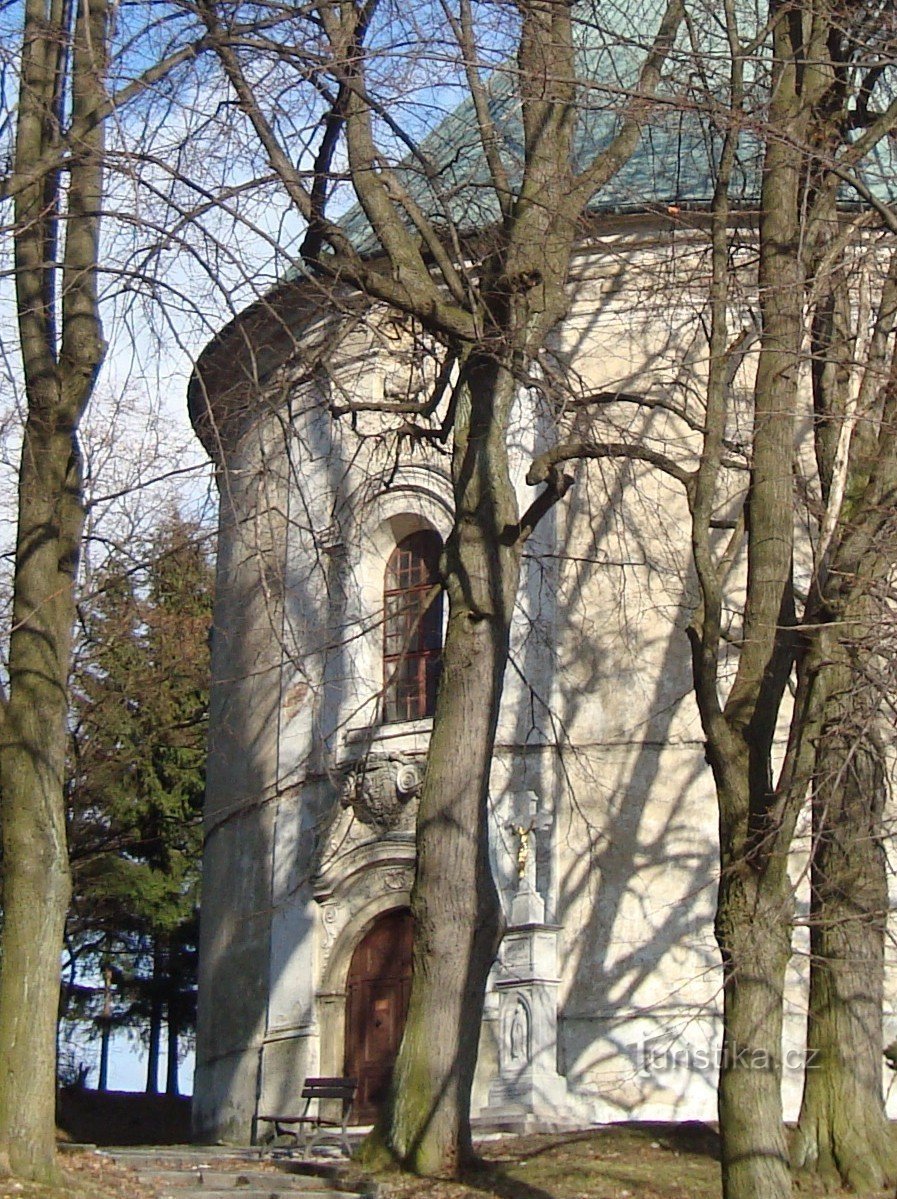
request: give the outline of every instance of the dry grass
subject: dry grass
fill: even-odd
[[[704,1124],[661,1125],[642,1124],[609,1126],[585,1132],[506,1138],[481,1145],[482,1164],[461,1182],[447,1183],[385,1175],[382,1181],[390,1199],[494,1199],[702,1199],[719,1199],[720,1188],[716,1133]]]
[[[578,1133],[505,1138],[480,1145],[482,1164],[461,1182],[437,1182],[387,1174],[381,1179],[387,1199],[721,1199],[718,1133],[711,1127],[697,1122],[676,1124],[637,1123],[610,1125]],[[831,1190],[815,1175],[795,1177],[794,1199],[848,1199],[848,1191]],[[863,1199],[893,1199],[893,1188]]]

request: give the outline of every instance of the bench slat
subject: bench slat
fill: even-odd
[[[304,1124],[325,1125],[338,1128],[342,1126],[342,1122],[338,1121],[323,1119],[316,1116],[289,1116],[279,1115],[265,1116],[261,1115],[256,1118],[261,1121],[272,1122],[276,1124]]]

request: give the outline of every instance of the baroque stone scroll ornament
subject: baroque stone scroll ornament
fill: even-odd
[[[341,793],[342,807],[351,807],[357,819],[380,834],[394,831],[404,823],[411,799],[418,794],[421,782],[421,770],[416,764],[390,758],[369,757],[349,771],[345,777]]]

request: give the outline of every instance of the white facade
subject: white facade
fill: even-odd
[[[425,763],[430,722],[382,723],[384,570],[397,541],[418,528],[449,533],[450,497],[444,453],[383,433],[381,415],[334,416],[331,409],[425,386],[429,367],[406,335],[373,310],[337,317],[309,283],[296,284],[236,322],[205,353],[190,396],[197,429],[220,465],[221,539],[213,653],[214,676],[195,1113],[200,1134],[246,1140],[256,1114],[291,1108],[305,1074],[341,1074],[345,1066],[346,982],[354,947],[380,914],[407,905],[413,872],[415,785]],[[687,510],[679,485],[645,463],[591,463],[527,545],[492,775],[492,859],[509,927],[489,987],[474,1097],[474,1114],[500,1122],[580,1124],[618,1119],[715,1119],[721,976],[713,931],[718,844],[715,796],[693,699],[686,626],[696,598],[689,570]],[[646,216],[617,221],[578,254],[571,274],[571,311],[551,351],[553,366],[572,398],[598,391],[666,395],[684,403],[700,393],[706,353],[700,327],[702,236]],[[668,411],[620,402],[605,409],[618,435],[661,448],[688,466],[694,433]],[[524,392],[510,436],[521,508],[532,499],[525,470],[557,432],[535,395]],[[787,1023],[785,1106],[793,1116],[800,1098],[804,1003],[795,973]]]

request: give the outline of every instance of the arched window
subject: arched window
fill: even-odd
[[[441,661],[442,625],[442,591],[433,592],[439,581],[438,566],[442,545],[439,535],[431,530],[421,530],[405,537],[397,544],[387,563],[384,592],[384,721],[392,722],[418,719],[433,715]]]

